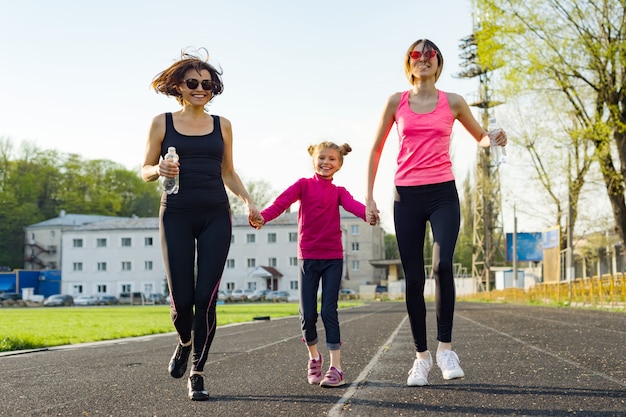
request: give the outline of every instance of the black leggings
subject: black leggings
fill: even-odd
[[[436,287],[435,297],[437,320],[437,341],[451,343],[455,298],[455,287],[453,273],[453,257],[460,225],[460,210],[457,189],[454,181],[444,183],[420,186],[396,187],[396,195],[394,205],[395,230],[406,281],[406,304],[411,326],[415,347],[418,352],[427,351],[426,320],[426,309],[424,297],[425,275],[424,252],[424,242],[427,222],[430,222],[434,241],[433,252],[433,271]]]
[[[232,227],[229,207],[227,203],[201,212],[172,212],[162,207],[160,211],[160,235],[167,279],[171,297],[171,319],[181,341],[185,343],[193,339],[192,371],[202,372],[216,331],[216,303],[218,289],[230,246]]]

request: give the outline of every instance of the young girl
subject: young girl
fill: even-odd
[[[365,206],[354,199],[346,189],[332,184],[333,176],[343,165],[343,156],[351,152],[351,148],[347,143],[339,146],[331,142],[323,142],[317,145],[309,146],[308,151],[311,156],[315,173],[312,178],[302,178],[279,195],[273,203],[261,212],[261,217],[250,223],[259,229],[266,222],[272,221],[299,199],[300,205],[298,217],[298,254],[300,274],[300,315],[302,326],[303,339],[307,346],[309,354],[308,369],[308,382],[326,387],[337,387],[345,383],[340,363],[340,352],[341,340],[337,309],[337,304],[342,275],[343,261],[342,230],[341,232],[339,206],[366,221]],[[330,367],[322,379],[323,358],[317,347],[318,339],[316,324],[318,316],[317,309],[317,295],[320,279],[322,279],[321,314],[326,332],[327,347],[330,353]]]

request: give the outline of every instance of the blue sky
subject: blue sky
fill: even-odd
[[[207,47],[213,62],[222,66],[225,90],[210,107],[210,112],[229,118],[233,125],[235,167],[244,180],[267,180],[278,193],[301,177],[313,174],[307,145],[327,139],[353,146],[334,182],[345,187],[363,202],[368,154],[384,103],[391,93],[409,88],[402,66],[403,53],[414,40],[426,37],[438,44],[447,61],[437,87],[469,98],[477,92],[478,80],[459,79],[459,41],[473,31],[470,0],[415,1],[399,0],[390,3],[368,0],[361,1],[221,0],[181,3],[158,0],[92,2],[88,1],[0,0],[0,79],[4,80],[0,100],[0,137],[10,138],[17,146],[27,140],[42,148],[77,153],[88,159],[113,159],[134,170],[142,163],[148,126],[156,114],[179,109],[176,101],[149,90],[151,78],[171,64],[185,47]],[[391,195],[397,138],[393,130],[384,152],[375,192],[385,228],[392,232]],[[475,163],[476,144],[459,125],[455,130],[452,149],[457,178],[463,178]]]

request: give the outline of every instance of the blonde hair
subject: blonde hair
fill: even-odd
[[[322,150],[328,148],[338,151],[339,155],[340,164],[343,164],[343,157],[353,150],[352,149],[349,144],[345,143],[340,146],[333,142],[325,141],[315,145],[310,145],[308,148],[308,153],[313,157],[318,154]]]

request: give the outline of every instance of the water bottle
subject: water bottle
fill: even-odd
[[[490,134],[490,152],[493,162],[497,165],[507,162],[507,158],[506,151],[505,147],[496,145],[495,139],[493,139]],[[496,118],[490,118],[489,123],[490,132],[497,133],[502,130],[497,123]]]
[[[175,178],[162,177],[162,182],[163,190],[168,194],[177,194],[179,189],[179,175],[177,174]],[[169,147],[168,152],[163,159],[170,161],[174,163],[178,162],[179,158],[175,147]]]

